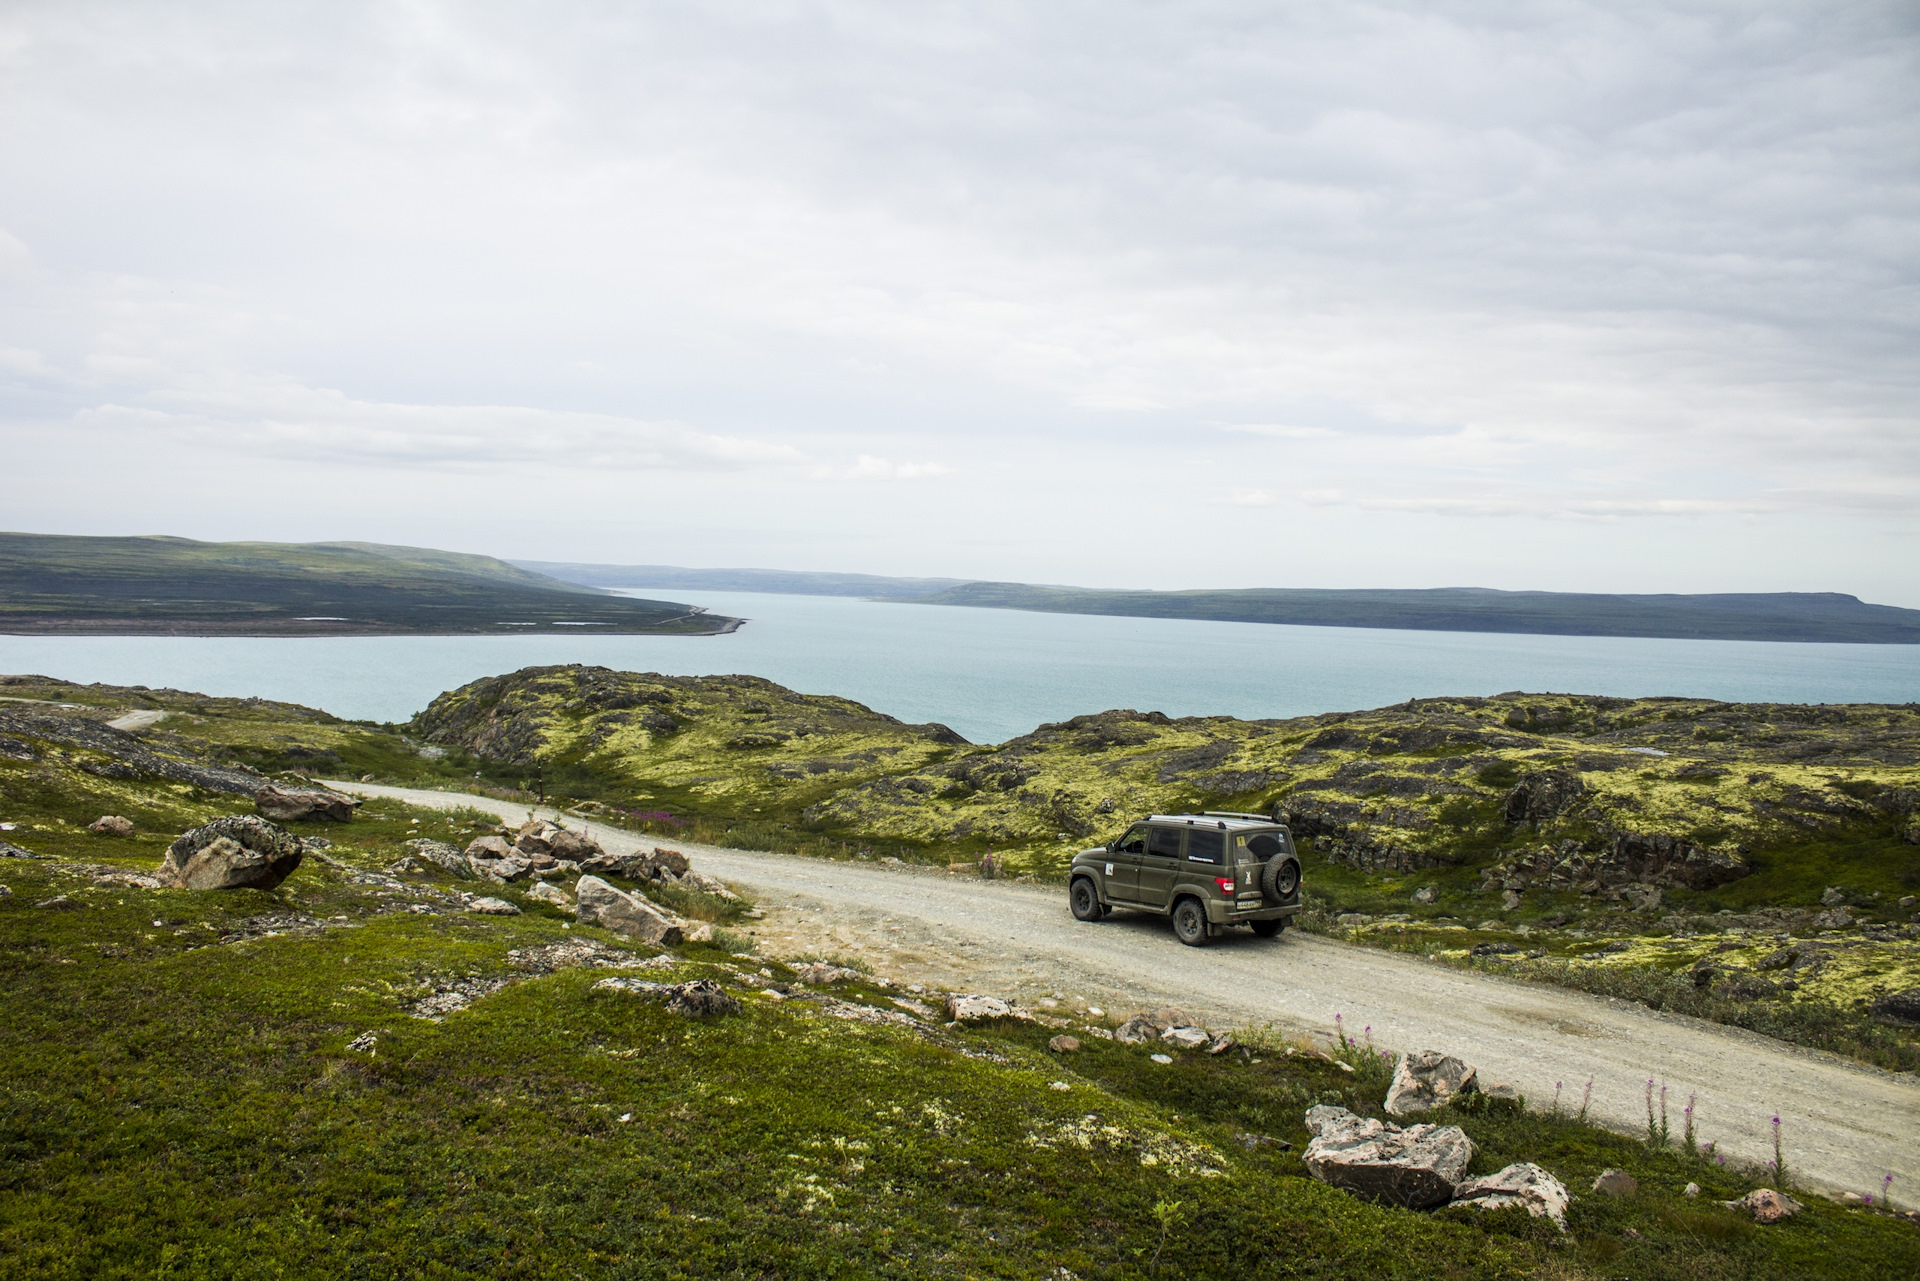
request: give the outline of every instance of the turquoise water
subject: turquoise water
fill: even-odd
[[[1169,713],[1275,717],[1375,707],[1417,696],[1487,694],[1516,689],[1624,695],[1688,695],[1740,701],[1905,702],[1920,699],[1920,646],[1833,645],[1436,633],[1060,615],[878,603],[843,598],[679,591],[674,596],[752,621],[727,637],[512,636],[308,639],[0,636],[0,671],[286,699],[354,718],[403,721],[437,694],[476,678],[535,664],[584,663],[686,675],[749,672],[806,692],[848,696],[908,722],[943,721],[976,742],[1000,741],[1051,720],[1120,706]]]

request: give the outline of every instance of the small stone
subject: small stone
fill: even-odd
[[[527,898],[563,908],[571,908],[574,900],[562,890],[555,886],[542,882],[534,885],[527,892]]]
[[[1268,1147],[1274,1147],[1283,1151],[1290,1150],[1292,1145],[1289,1141],[1251,1132],[1235,1134],[1235,1141],[1243,1147],[1253,1151]]]
[[[1843,887],[1834,886],[1825,888],[1820,899],[1821,904],[1826,907],[1835,907],[1845,903],[1847,896]]]
[[[1913,895],[1907,895],[1902,897],[1898,900],[1897,905],[1900,910],[1912,910],[1918,904],[1920,904],[1920,898]]]
[[[1161,1040],[1183,1049],[1193,1050],[1209,1046],[1212,1037],[1205,1029],[1192,1026],[1176,1026],[1167,1028],[1161,1035]]]
[[[134,834],[134,825],[130,820],[122,816],[114,815],[103,815],[89,825],[88,830],[93,833],[117,837],[125,837]]]
[[[1167,1065],[1173,1062],[1171,1056],[1164,1054],[1157,1053],[1150,1056],[1150,1060],[1155,1063],[1163,1065]]]
[[[1502,903],[1502,910],[1509,912],[1516,910],[1522,905],[1522,897],[1519,891],[1513,890],[1508,890],[1503,894]]]
[[[373,1052],[378,1038],[374,1032],[370,1031],[362,1034],[350,1042],[346,1047],[349,1051],[371,1053]]]
[[[1104,1017],[1105,1011],[1099,1007],[1089,1006],[1086,1012],[1088,1016],[1097,1018]]]
[[[521,915],[521,909],[509,901],[493,897],[479,897],[471,900],[466,904],[466,910],[471,913],[502,916]]]
[[[1860,1194],[1851,1191],[1841,1193],[1839,1200],[1842,1205],[1851,1208],[1859,1208],[1865,1204],[1865,1198]]]
[[[1427,886],[1416,891],[1413,896],[1414,902],[1421,904],[1431,904],[1437,901],[1438,894],[1436,888],[1432,886]]]
[[[1790,1196],[1769,1188],[1759,1188],[1739,1200],[1723,1203],[1730,1209],[1748,1214],[1756,1223],[1771,1224],[1798,1213],[1803,1207]]]
[[[1364,914],[1356,913],[1343,913],[1335,917],[1335,925],[1344,928],[1356,928],[1365,924],[1368,919]]]
[[[1702,1189],[1696,1182],[1689,1182],[1683,1190],[1683,1195],[1689,1198],[1697,1198],[1701,1193]]]
[[[1056,1091],[1068,1091],[1072,1088],[1066,1081],[1054,1081],[1049,1083],[1049,1088]]]
[[[1637,1192],[1637,1181],[1624,1171],[1616,1168],[1608,1168],[1596,1177],[1591,1189],[1596,1193],[1614,1197],[1631,1196]]]
[[[1226,1053],[1238,1047],[1238,1043],[1232,1036],[1223,1033],[1213,1039],[1207,1048],[1208,1054],[1214,1056]]]
[[[1055,1053],[1071,1053],[1079,1051],[1082,1047],[1082,1043],[1076,1037],[1064,1034],[1053,1037],[1048,1044],[1049,1050]]]
[[[1015,1017],[1015,1010],[1005,1001],[995,997],[972,994],[953,994],[946,999],[946,1014],[951,1021],[964,1024],[1002,1018]]]
[[[68,910],[80,908],[80,904],[66,895],[57,895],[50,898],[36,902],[33,907],[44,909],[57,910]]]

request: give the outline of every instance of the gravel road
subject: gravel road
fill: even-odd
[[[1674,1134],[1689,1094],[1696,1094],[1699,1135],[1733,1160],[1770,1160],[1772,1116],[1781,1117],[1786,1159],[1796,1181],[1830,1191],[1878,1191],[1883,1175],[1893,1174],[1896,1205],[1920,1195],[1920,1082],[1751,1034],[1626,1003],[1502,979],[1290,931],[1271,941],[1241,931],[1199,950],[1178,945],[1163,920],[1124,912],[1095,925],[1074,921],[1060,889],[864,863],[837,862],[668,842],[754,898],[768,916],[753,925],[762,949],[774,955],[835,953],[860,956],[890,978],[1019,998],[1032,1008],[1043,996],[1120,1012],[1174,1002],[1219,1027],[1267,1025],[1326,1038],[1339,1025],[1385,1049],[1441,1048],[1477,1064],[1483,1080],[1512,1082],[1536,1106],[1552,1101],[1559,1081],[1568,1107],[1576,1109],[1589,1076],[1593,1079],[1592,1119],[1624,1132],[1644,1132],[1646,1081],[1665,1082]],[[432,807],[469,806],[514,820],[527,809],[479,796],[342,783],[340,789]],[[606,826],[586,824],[607,849],[618,852],[656,843]]]

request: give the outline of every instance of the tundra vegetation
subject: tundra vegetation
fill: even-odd
[[[486,886],[520,914],[475,916],[442,866],[405,857],[423,839],[457,846],[495,830],[489,817],[370,801],[344,823],[295,823],[308,855],[275,890],[186,891],[144,884],[181,831],[243,808],[249,770],[326,751],[349,769],[471,781],[471,758],[421,756],[420,740],[283,705],[45,684],[12,686],[78,705],[0,704],[0,836],[17,852],[0,861],[0,958],[10,1002],[0,1041],[0,1277],[563,1276],[953,1276],[1808,1277],[1912,1274],[1920,1264],[1920,1235],[1906,1218],[1799,1194],[1807,1209],[1771,1226],[1722,1207],[1766,1181],[1679,1142],[1608,1134],[1557,1112],[1462,1104],[1429,1115],[1472,1136],[1474,1176],[1531,1160],[1575,1190],[1566,1232],[1521,1210],[1416,1212],[1365,1202],[1306,1177],[1304,1111],[1321,1102],[1380,1117],[1391,1064],[1358,1044],[1311,1047],[1246,1029],[1235,1053],[1120,1043],[1078,1003],[962,1029],[907,1012],[940,994],[900,992],[878,974],[791,966],[751,953],[752,906],[707,896],[714,942],[647,948],[575,921],[563,906],[520,885]],[[739,1004],[739,1012],[691,1018],[646,995],[652,985],[705,979]],[[961,749],[870,715],[871,742],[912,752]],[[104,724],[134,703],[173,714],[134,737]],[[1607,1168],[1632,1175],[1634,1196],[1585,1193]],[[1082,1038],[1072,1054],[1045,1048],[1062,1029]]]
[[[675,677],[568,666],[525,669],[446,692],[404,727],[351,723],[291,705],[14,678],[13,696],[79,703],[89,725],[134,707],[169,712],[137,745],[235,767],[554,798],[600,819],[689,840],[840,858],[888,858],[1055,879],[1076,850],[1112,838],[1139,814],[1217,808],[1276,814],[1291,823],[1306,862],[1306,928],[1713,1019],[1908,1072],[1920,1067],[1920,926],[1920,706],[1799,706],[1545,695],[1423,699],[1373,711],[1268,721],[1116,710],[1074,718],[995,745],[969,744],[943,725],[908,725],[846,699],[798,693],[753,676]]]

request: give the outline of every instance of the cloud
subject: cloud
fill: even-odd
[[[1269,491],[1262,489],[1234,488],[1223,501],[1226,505],[1242,507],[1263,507],[1273,505],[1275,498]]]
[[[940,464],[928,463],[894,463],[879,457],[862,454],[852,466],[844,468],[816,467],[809,473],[817,479],[830,480],[883,481],[922,479],[951,474],[953,469]]]
[[[82,428],[163,433],[181,440],[271,456],[342,463],[469,468],[499,466],[633,470],[732,470],[803,462],[803,455],[792,446],[697,431],[682,423],[514,406],[426,405],[361,401],[334,390],[283,384],[252,384],[194,391],[175,389],[153,393],[146,404],[105,404],[82,410],[73,421]]]
[[[1224,431],[1254,435],[1278,439],[1298,440],[1329,439],[1337,437],[1338,433],[1329,428],[1309,426],[1294,426],[1278,424],[1235,424],[1223,426]]]

